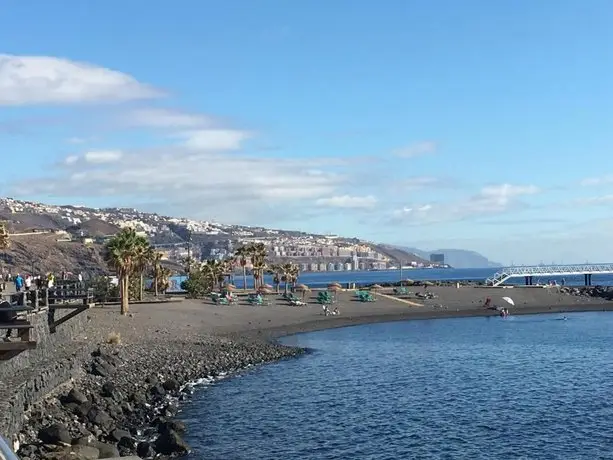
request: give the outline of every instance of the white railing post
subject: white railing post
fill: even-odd
[[[8,443],[6,441],[1,435],[0,437],[0,460],[19,460],[18,458],[12,450]]]

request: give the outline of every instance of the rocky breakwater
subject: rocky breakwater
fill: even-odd
[[[584,287],[560,287],[560,293],[570,295],[586,297],[597,298],[613,301],[613,287],[609,286],[588,286]]]
[[[213,378],[255,365],[301,354],[303,350],[260,341],[240,341],[212,337],[198,342],[150,342],[126,345],[101,345],[85,364],[85,375],[69,387],[35,405],[26,416],[26,420],[18,437],[21,446],[18,453],[21,459],[73,460],[117,457],[137,454],[142,458],[164,458],[185,454],[190,449],[181,438],[186,426],[174,419],[180,403],[188,399],[193,387],[192,383],[202,378]]]

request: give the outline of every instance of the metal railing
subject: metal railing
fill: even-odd
[[[18,458],[4,438],[0,435],[0,460],[19,460]]]
[[[559,276],[563,275],[570,276],[575,275],[598,274],[613,274],[613,264],[575,264],[571,265],[532,266],[520,266],[503,268],[492,277],[486,280],[486,284],[493,286],[498,286],[510,278],[530,276]]]

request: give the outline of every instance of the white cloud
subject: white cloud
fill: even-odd
[[[335,195],[346,180],[346,168],[330,166],[325,159],[279,158],[246,155],[238,152],[213,152],[206,150],[194,150],[181,147],[172,147],[137,151],[111,152],[88,152],[64,165],[29,188],[31,195],[44,194],[65,199],[103,197],[109,202],[115,200],[123,205],[141,205],[145,203],[158,203],[160,211],[179,215],[186,214],[218,219],[223,222],[263,222],[272,214],[288,219],[303,216],[316,200]],[[102,161],[116,161],[110,167]],[[23,184],[15,184],[17,190]]]
[[[424,155],[435,153],[437,149],[437,144],[432,141],[424,141],[422,142],[416,143],[405,147],[394,150],[393,153],[395,156],[403,158],[411,158]]]
[[[122,117],[128,126],[142,127],[163,128],[185,130],[183,129],[212,128],[217,124],[214,118],[199,114],[187,113],[180,111],[161,108],[141,108],[130,111]]]
[[[228,129],[201,129],[203,130],[187,131],[174,136],[183,140],[182,145],[192,150],[207,151],[224,151],[237,150],[241,148],[244,141],[248,140],[252,136],[250,132]]]
[[[377,203],[377,199],[373,195],[364,196],[360,196],[341,195],[325,198],[321,198],[316,201],[317,205],[321,206],[337,208],[360,209],[369,209],[374,207]]]
[[[79,160],[79,156],[75,155],[70,155],[64,159],[64,163],[68,165],[74,164],[75,163]]]
[[[114,163],[118,161],[122,158],[123,154],[121,151],[113,150],[115,151],[91,151],[87,152],[83,155],[83,159],[88,163],[98,164],[109,163]]]
[[[580,205],[600,205],[613,204],[613,195],[609,194],[610,195],[605,195],[601,196],[585,198],[576,200],[576,203]]]
[[[89,64],[54,57],[40,56],[20,56],[0,54],[0,105],[24,105],[96,103],[118,102],[159,97],[163,94],[156,89],[139,82],[131,76],[120,72]]]
[[[521,196],[533,195],[540,192],[539,188],[533,185],[521,185],[503,184],[483,187],[478,193],[465,199],[447,203],[437,203],[403,207],[392,212],[392,221],[397,222],[416,223],[414,224],[445,222],[461,220],[473,217],[478,217],[507,212],[522,205],[520,200]]]
[[[588,178],[584,179],[580,182],[580,185],[585,186],[597,186],[604,185],[613,184],[613,175],[604,175],[606,176]]]

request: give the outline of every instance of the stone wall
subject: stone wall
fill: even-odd
[[[31,339],[37,342],[37,349],[24,352],[8,361],[0,361],[0,433],[9,438],[19,431],[25,413],[31,405],[45,396],[64,383],[77,376],[81,369],[81,365],[90,350],[84,340],[83,333],[87,319],[87,312],[83,312],[57,327],[54,333],[50,333],[47,308],[36,312],[27,314],[27,318],[34,327],[31,331]],[[71,312],[64,310],[56,311],[56,317]]]

